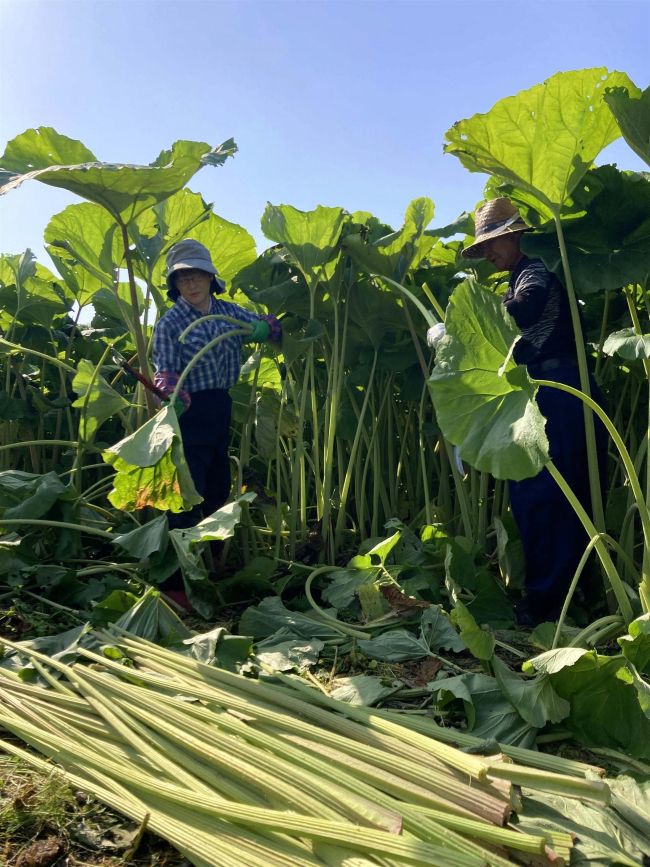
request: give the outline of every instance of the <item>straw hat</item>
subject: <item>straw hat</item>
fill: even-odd
[[[526,231],[530,229],[520,216],[518,211],[508,198],[497,198],[478,208],[475,214],[475,242],[461,252],[465,258],[482,258],[481,246],[484,242],[502,235]]]

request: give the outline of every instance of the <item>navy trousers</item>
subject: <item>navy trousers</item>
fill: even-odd
[[[212,389],[193,393],[191,406],[179,419],[185,456],[197,492],[204,498],[202,503],[194,507],[191,511],[169,515],[169,528],[189,528],[225,504],[230,494],[231,478],[228,450],[229,444],[232,400],[227,390]]]
[[[512,513],[519,530],[525,553],[527,609],[539,619],[554,619],[559,615],[568,587],[589,539],[578,517],[562,491],[547,470],[543,469],[536,477],[509,483]],[[582,400],[551,387],[540,387],[537,394],[537,402],[541,412],[547,420],[546,429],[552,460],[589,514],[591,510]],[[580,389],[578,367],[567,362],[549,371],[540,371],[529,365],[530,377],[558,381]],[[601,422],[595,418],[598,461],[602,488],[605,481],[607,445],[607,434]],[[601,404],[599,389],[591,380],[592,397]]]

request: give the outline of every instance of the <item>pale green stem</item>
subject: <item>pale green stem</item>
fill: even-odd
[[[581,391],[590,398],[590,387],[584,340],[577,299],[573,283],[559,210],[554,208],[553,215],[559,243],[565,281],[575,339],[576,356],[578,363]],[[583,408],[585,428],[586,447],[592,510],[596,527],[599,532],[605,530],[605,523],[600,483],[593,415],[589,411],[587,404]]]
[[[634,618],[632,608],[623,584],[614,565],[603,541],[588,514],[562,475],[550,460],[546,465],[546,467],[565,495],[574,509],[585,529],[589,538],[597,537],[595,547],[611,586],[626,624],[630,623]]]

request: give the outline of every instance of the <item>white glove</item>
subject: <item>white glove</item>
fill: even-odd
[[[446,332],[444,323],[436,323],[427,330],[426,338],[427,344],[431,349],[436,349],[436,348],[440,341],[445,336]]]

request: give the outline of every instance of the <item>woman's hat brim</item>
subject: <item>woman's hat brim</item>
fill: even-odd
[[[527,226],[523,221],[518,221],[507,227],[499,227],[480,236],[469,246],[461,251],[462,257],[471,259],[484,258],[479,249],[485,242],[497,237],[509,234],[514,234],[529,231],[531,227]]]

